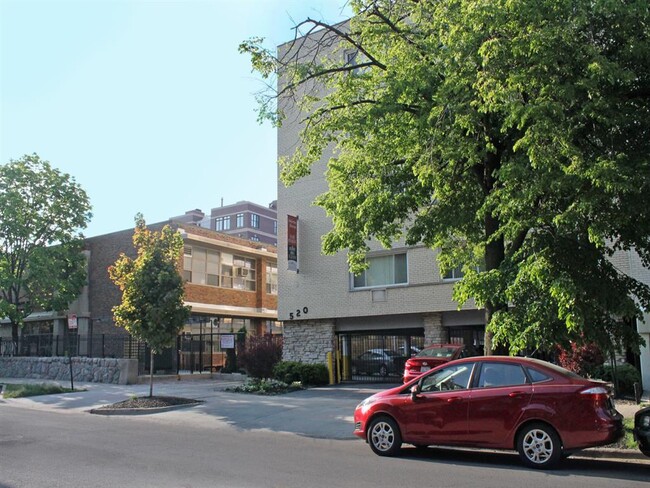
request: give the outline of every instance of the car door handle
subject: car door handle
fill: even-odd
[[[511,398],[516,398],[521,397],[525,395],[525,393],[521,391],[515,391],[510,393],[507,395]]]
[[[462,400],[462,398],[460,397],[450,397],[445,400],[449,403],[454,403]]]

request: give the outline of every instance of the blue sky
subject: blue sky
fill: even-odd
[[[204,0],[170,1],[126,0],[120,1],[0,0],[0,165],[34,152],[62,171],[71,174],[90,196],[94,216],[84,235],[93,236],[130,228],[135,214],[141,211],[149,223],[158,222],[198,207],[208,214],[211,208],[245,199],[265,205],[276,199],[276,132],[269,124],[258,125],[254,94],[264,86],[257,74],[251,72],[249,58],[238,53],[239,42],[254,36],[265,37],[270,48],[293,38],[293,25],[308,16],[333,22],[346,18],[345,0]]]

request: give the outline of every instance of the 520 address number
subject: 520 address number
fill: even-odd
[[[290,312],[289,315],[289,320],[293,320],[298,318],[302,316],[303,315],[307,315],[308,313],[308,306],[307,308],[306,306],[301,309],[296,309],[296,311],[294,312]]]

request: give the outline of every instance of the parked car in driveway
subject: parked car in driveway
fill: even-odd
[[[404,365],[405,357],[398,352],[388,349],[377,348],[370,349],[351,360],[352,375],[363,374],[378,374],[383,377],[392,374],[399,374]]]
[[[640,450],[644,455],[650,457],[650,407],[646,407],[636,412],[634,422],[633,434]]]
[[[406,360],[403,375],[403,382],[406,383],[432,368],[455,359],[469,356],[464,345],[460,344],[434,344],[425,347],[419,351],[413,356]]]
[[[388,456],[399,454],[403,442],[419,447],[433,445],[516,450],[525,465],[535,468],[550,468],[563,457],[581,449],[614,443],[623,436],[623,417],[616,411],[606,383],[586,379],[553,364],[531,358],[488,356],[458,359],[439,366],[404,385],[377,393],[359,404],[354,413],[354,434],[366,440],[377,455]]]

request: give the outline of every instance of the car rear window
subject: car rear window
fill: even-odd
[[[452,356],[457,349],[458,348],[448,348],[443,347],[439,348],[424,349],[415,355],[415,357],[432,357],[447,358]]]
[[[527,370],[528,374],[531,379],[532,383],[537,383],[549,380],[551,377],[544,373],[538,370],[531,368],[527,368]]]

